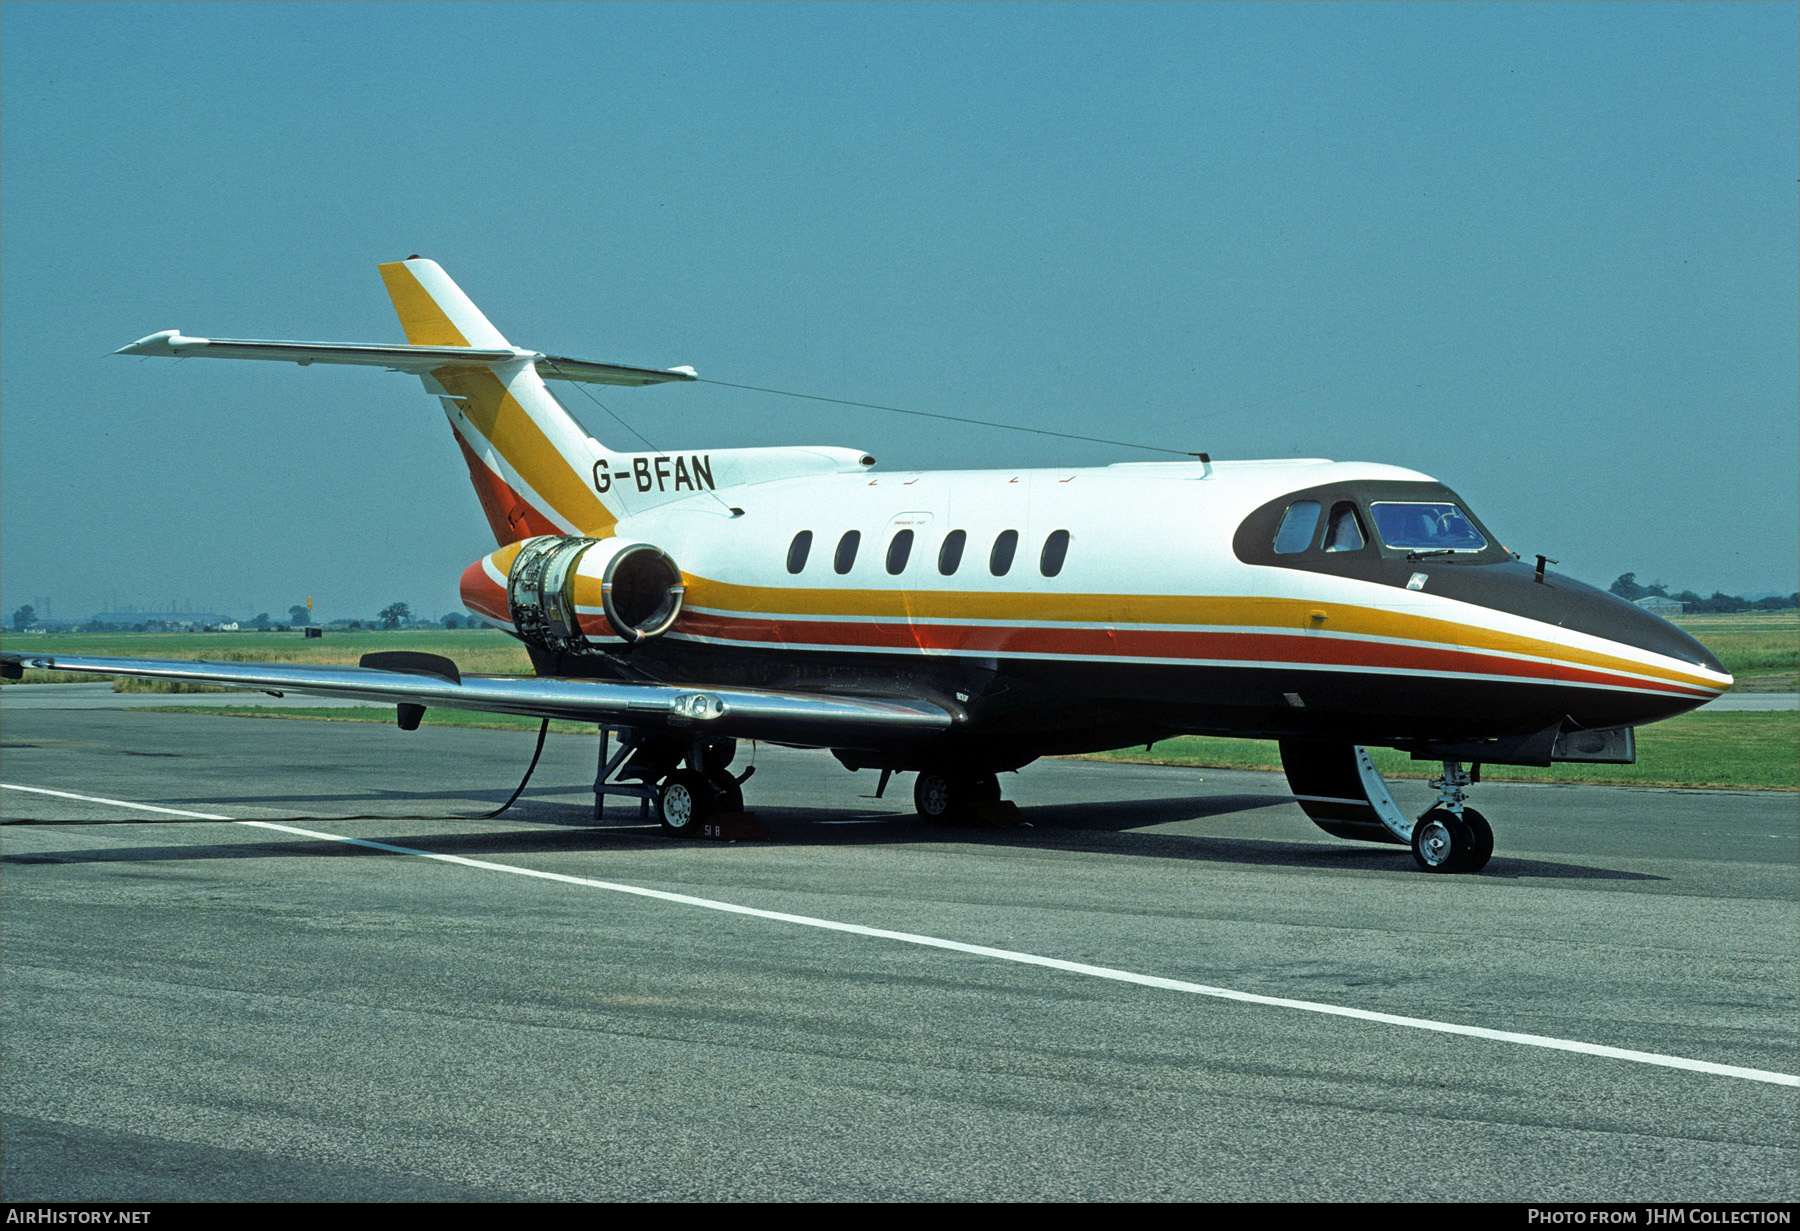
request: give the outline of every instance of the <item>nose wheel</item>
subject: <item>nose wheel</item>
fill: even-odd
[[[1411,841],[1414,859],[1422,870],[1435,873],[1474,873],[1485,867],[1492,856],[1494,845],[1492,829],[1481,813],[1464,805],[1467,787],[1475,779],[1457,762],[1444,762],[1444,775],[1431,781],[1439,791],[1439,800],[1414,824]]]

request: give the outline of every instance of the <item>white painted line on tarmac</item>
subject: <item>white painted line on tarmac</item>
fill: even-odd
[[[1587,1055],[1799,1088],[1800,1075],[1784,1073],[1576,1041],[1391,1014],[1317,1002],[1269,996],[927,936],[750,907],[688,895],[428,851],[373,840],[326,833],[268,821],[242,820],[56,791],[2,784],[8,788],[127,808],[146,809],[202,819],[215,819],[319,840],[349,844],[461,866],[610,891],[738,915],[950,951],[1114,981],[1226,1000]]]
[[[200,813],[129,801],[122,801],[82,795],[42,788],[0,783],[1,788],[15,790],[85,802],[91,802],[132,809],[148,811],[196,819],[231,821],[235,819],[219,815]]]

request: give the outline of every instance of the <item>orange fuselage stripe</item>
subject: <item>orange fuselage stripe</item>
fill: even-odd
[[[1698,673],[1649,664],[1518,634],[1500,632],[1409,612],[1310,600],[1255,597],[1152,595],[981,593],[934,591],[791,589],[744,586],[688,575],[687,605],[745,617],[760,615],[864,617],[901,627],[926,625],[941,620],[1031,621],[1107,630],[1129,625],[1162,625],[1322,631],[1353,638],[1377,638],[1430,643],[1447,648],[1549,659],[1576,668],[1630,673],[1713,694],[1719,689]],[[585,606],[599,606],[597,582],[590,593],[578,577],[577,602]],[[1321,610],[1328,616],[1322,623],[1312,617]]]
[[[1248,631],[1119,629],[1068,626],[1055,628],[814,621],[786,621],[765,617],[733,617],[693,611],[684,615],[676,631],[696,637],[788,646],[793,649],[870,649],[1004,656],[1047,656],[1101,660],[1179,660],[1305,666],[1370,668],[1393,673],[1412,671],[1512,677],[1522,682],[1587,683],[1705,697],[1716,690],[1632,678],[1558,662],[1528,661],[1451,645],[1426,646]],[[583,616],[584,631],[603,635],[605,624],[595,616],[592,627]]]

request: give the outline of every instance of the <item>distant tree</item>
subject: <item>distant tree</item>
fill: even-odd
[[[398,629],[402,622],[410,619],[410,608],[406,603],[396,602],[381,610],[378,615],[381,627],[389,630]]]
[[[1659,581],[1648,584],[1647,593],[1655,596],[1668,597],[1666,583]]]
[[[309,611],[304,604],[297,604],[289,607],[290,623],[296,626],[307,626],[312,624],[312,619]]]
[[[36,615],[34,607],[30,605],[23,605],[13,613],[12,620],[16,631],[22,632],[35,621]]]
[[[259,614],[250,622],[253,627],[260,630],[267,630],[270,626],[272,622],[269,613],[265,612]]]
[[[354,629],[360,629],[364,627],[362,620],[349,620],[347,627]]]
[[[1771,596],[1757,600],[1753,605],[1753,609],[1762,611],[1781,610],[1793,608],[1800,604],[1800,595],[1787,597]]]
[[[1635,579],[1635,573],[1628,572],[1619,576],[1610,587],[1610,592],[1631,601],[1644,597],[1647,592],[1645,588],[1637,583]]]
[[[1691,591],[1683,591],[1673,597],[1684,603],[1688,614],[1728,614],[1751,610],[1753,605],[1744,598],[1716,591],[1709,597],[1704,598]]]
[[[448,630],[460,629],[463,625],[463,619],[458,613],[449,613],[444,616],[441,621],[444,628]]]

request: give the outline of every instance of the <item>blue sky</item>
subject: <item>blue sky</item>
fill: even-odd
[[[159,328],[216,336],[399,340],[375,264],[419,252],[439,260],[515,343],[586,358],[699,369],[707,377],[1239,457],[1322,456],[1416,466],[1457,488],[1512,547],[1604,585],[1623,570],[1710,592],[1792,591],[1800,563],[1796,159],[1797,5],[35,4],[0,5],[0,588],[4,610],[49,594],[59,617],[178,598],[245,616],[316,596],[322,617],[363,616],[396,599],[435,615],[454,606],[456,576],[492,543],[440,412],[410,378],[363,370],[109,358],[110,350]],[[828,442],[868,449],[890,467],[1101,463],[1154,456],[695,385],[599,393],[658,448]],[[622,434],[577,393],[564,399],[603,441]]]

